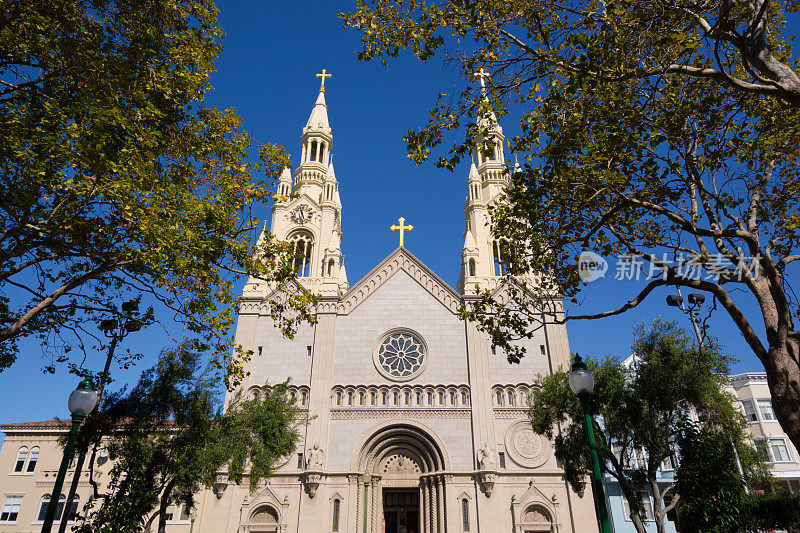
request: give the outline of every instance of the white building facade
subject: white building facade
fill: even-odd
[[[271,231],[277,238],[292,241],[302,257],[296,265],[302,287],[320,296],[316,325],[301,328],[292,342],[282,337],[269,316],[269,303],[281,290],[253,279],[245,286],[237,330],[237,342],[254,352],[244,389],[254,395],[261,387],[290,379],[299,404],[307,410],[310,420],[298,447],[257,495],[220,477],[215,498],[206,498],[198,517],[200,531],[385,532],[482,532],[596,531],[596,521],[590,488],[582,497],[569,489],[554,458],[551,443],[534,433],[526,416],[532,378],[569,365],[569,350],[565,326],[550,324],[526,341],[527,355],[519,365],[512,365],[473,324],[458,319],[458,308],[470,299],[475,286],[498,288],[497,252],[488,225],[488,206],[498,199],[509,180],[505,165],[502,130],[494,117],[487,117],[491,155],[480,149],[469,172],[462,265],[458,290],[454,290],[401,245],[361,280],[350,287],[342,261],[341,203],[338,182],[330,157],[333,140],[323,84],[301,137],[302,158],[293,175],[284,170],[277,189],[281,199],[273,208]]]

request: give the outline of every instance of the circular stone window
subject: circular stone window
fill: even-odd
[[[397,381],[404,381],[412,379],[423,371],[427,363],[427,348],[421,337],[413,331],[402,329],[404,330],[393,330],[384,335],[374,351],[374,363],[381,374],[390,379]]]

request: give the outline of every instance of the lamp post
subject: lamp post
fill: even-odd
[[[70,395],[68,402],[68,407],[72,415],[72,425],[58,474],[53,488],[42,528],[42,533],[50,533],[54,519],[68,465],[73,455],[76,437],[80,426],[85,418],[94,408],[97,402],[97,395],[92,386],[91,374],[88,374],[81,382],[76,389]],[[69,513],[71,509],[63,509],[62,514],[62,521],[65,513]]]
[[[678,288],[678,295],[667,295],[666,300],[667,306],[676,307],[685,314],[688,314],[694,330],[698,347],[698,353],[702,354],[703,336],[697,322],[697,318],[695,314],[700,308],[705,300],[705,295],[698,293],[692,293],[688,294],[688,301],[690,305],[688,308],[683,305],[683,298],[680,292],[680,288]],[[744,472],[736,449],[732,441],[731,441],[738,472],[742,478],[744,486],[745,493],[749,494],[749,488],[744,478]]]
[[[595,440],[593,426],[593,418],[591,408],[591,395],[594,389],[594,380],[593,376],[580,356],[576,353],[569,376],[569,384],[571,389],[579,398],[583,409],[593,467],[592,478],[592,484],[595,501],[595,508],[600,528],[602,533],[611,533],[609,518],[603,488],[602,475]]]

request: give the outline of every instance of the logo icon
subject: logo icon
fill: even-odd
[[[592,251],[582,251],[578,259],[578,274],[583,282],[588,283],[605,276],[608,269],[607,261],[603,257]]]

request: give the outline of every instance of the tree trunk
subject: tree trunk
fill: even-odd
[[[174,481],[170,481],[166,486],[160,500],[160,504],[158,514],[158,522],[157,533],[166,533],[166,511],[169,504],[170,503],[171,493],[174,486]]]
[[[657,533],[665,533],[664,523],[663,502],[661,496],[661,491],[654,473],[649,474],[649,479],[653,500],[653,513],[656,524]]]
[[[783,346],[770,346],[767,356],[763,362],[765,368],[775,414],[783,430],[789,437],[796,449],[800,450],[800,363],[800,341],[797,334],[793,332]]]

